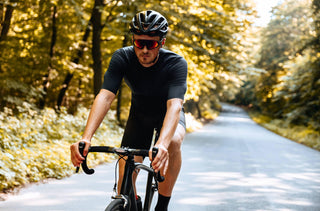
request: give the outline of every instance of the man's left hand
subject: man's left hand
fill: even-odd
[[[167,171],[169,162],[169,154],[167,148],[165,147],[161,144],[158,145],[156,145],[154,146],[158,148],[158,152],[156,156],[153,161],[152,160],[152,151],[149,152],[149,157],[151,162],[152,161],[152,166],[155,171],[155,172],[159,172],[161,168],[162,172],[162,174],[165,175]]]

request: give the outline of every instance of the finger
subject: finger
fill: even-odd
[[[86,141],[82,141],[85,143],[85,147],[83,151],[83,156],[87,156],[87,153],[88,155],[90,144],[91,146],[90,142]]]
[[[167,158],[166,154],[163,154],[159,160],[157,161],[159,162],[154,163],[154,168],[156,172],[157,172],[164,167],[165,167],[166,163],[167,163],[168,157]]]
[[[152,150],[149,150],[149,160],[152,161]]]
[[[168,152],[168,150],[161,144],[160,143],[157,147],[158,149],[158,153],[155,159],[157,163],[158,159],[159,160],[163,159],[164,156],[167,156]]]
[[[70,146],[71,154],[71,160],[74,166],[75,166],[79,167],[82,162],[83,159],[84,161],[84,157],[80,154],[78,146],[79,146],[79,142],[75,143]]]
[[[72,144],[70,147],[70,153],[71,161],[74,166],[77,166],[77,160],[75,154],[75,144]]]
[[[161,164],[161,160],[163,159],[161,154],[159,151],[157,155],[155,158],[152,162],[152,166],[155,170],[158,169]]]

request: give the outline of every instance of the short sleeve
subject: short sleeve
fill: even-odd
[[[121,50],[117,50],[113,55],[110,62],[108,69],[105,74],[104,77],[104,81],[102,87],[104,89],[106,89],[116,94],[121,84],[122,78],[123,80],[124,71],[123,71],[125,67],[124,58],[121,54]]]
[[[184,58],[180,57],[178,61],[173,64],[170,69],[170,78],[169,82],[168,99],[177,98],[184,100],[184,96],[186,92],[187,88],[187,76],[188,68],[186,60]]]

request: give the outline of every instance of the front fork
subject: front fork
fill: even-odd
[[[158,183],[156,179],[155,178],[155,183],[153,183],[153,178],[155,177],[153,172],[148,172],[148,175],[146,189],[146,194],[143,209],[143,211],[149,211],[151,206],[152,199],[154,194],[154,192],[158,190]]]

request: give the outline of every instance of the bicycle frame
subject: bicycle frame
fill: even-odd
[[[133,185],[132,176],[135,169],[140,169],[148,172],[148,178],[147,180],[145,198],[143,208],[144,211],[149,211],[150,209],[152,200],[154,193],[158,188],[158,181],[161,182],[165,179],[159,174],[161,173],[156,174],[152,168],[145,165],[141,163],[136,163],[134,160],[134,156],[148,156],[148,150],[139,150],[124,148],[117,148],[105,146],[93,146],[89,148],[89,152],[95,152],[114,153],[120,156],[127,156],[127,159],[125,161],[125,167],[124,174],[121,186],[120,192],[121,193],[112,198],[116,199],[120,198],[124,200],[130,211],[138,211],[136,199],[134,190]],[[85,159],[81,165],[83,170],[87,174],[93,174],[94,170],[88,168],[86,161],[87,155]],[[80,143],[79,146],[80,153],[83,155],[84,143]],[[154,158],[157,153],[158,148],[153,148],[152,154]],[[122,157],[118,159],[123,159],[123,157]],[[78,173],[79,168],[77,168]]]
[[[135,193],[133,187],[132,175],[135,169],[139,169],[144,170],[148,172],[148,177],[146,187],[146,194],[145,194],[143,210],[147,211],[151,209],[150,208],[154,192],[157,188],[158,184],[157,185],[157,180],[154,180],[156,184],[153,184],[154,173],[153,169],[143,164],[134,162],[134,156],[128,156],[126,163],[125,168],[122,185],[121,186],[120,195],[129,196],[130,206],[130,210],[134,211],[138,210],[136,200]]]

